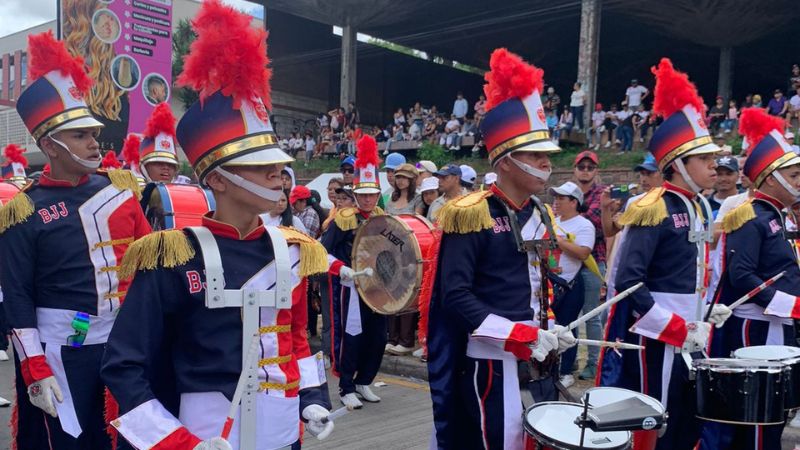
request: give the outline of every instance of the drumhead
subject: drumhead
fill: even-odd
[[[415,305],[414,301],[417,297],[421,284],[423,264],[420,246],[410,226],[396,217],[388,215],[372,216],[360,226],[354,239],[352,261],[352,267],[356,272],[372,267],[374,275],[370,277],[359,277],[356,281],[357,288],[368,307],[381,314],[396,314],[404,311]]]
[[[635,397],[662,413],[666,410],[663,406],[656,398],[627,389],[612,387],[597,387],[586,390],[589,395],[589,405],[593,407],[600,407]]]
[[[770,372],[780,372],[786,367],[783,363],[762,360],[748,359],[722,358],[707,358],[693,361],[692,365],[695,369],[702,370],[709,370],[717,372],[742,372],[750,370],[756,370]]]
[[[524,417],[526,431],[531,431],[534,436],[545,441],[544,443],[558,446],[558,448],[575,449],[579,448],[581,430],[573,421],[583,413],[583,406],[575,403],[557,402],[546,402],[533,405],[526,410]],[[625,449],[630,440],[630,431],[596,432],[587,428],[585,434],[583,448],[588,449]]]
[[[773,361],[782,361],[792,359],[800,358],[800,348],[781,345],[762,345],[760,346],[753,346],[741,348],[733,352],[733,357],[740,359],[751,359]]]

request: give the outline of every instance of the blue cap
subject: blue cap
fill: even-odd
[[[455,175],[461,178],[462,174],[462,169],[457,165],[453,164],[449,164],[442,167],[442,168],[433,174],[437,176],[442,176]]]
[[[406,163],[406,159],[402,154],[398,153],[390,153],[386,158],[385,162],[384,169],[389,169],[394,170],[399,166]]]
[[[339,167],[341,168],[342,167],[345,165],[349,165],[353,167],[355,167],[355,158],[352,156],[348,156],[341,162]]]
[[[638,172],[644,170],[650,172],[659,172],[657,161],[656,163],[655,157],[651,153],[647,153],[644,159],[644,161],[635,167],[634,166],[634,171]]]

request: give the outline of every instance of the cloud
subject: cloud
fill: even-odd
[[[2,0],[0,3],[0,36],[8,35],[40,24],[55,19],[56,15],[56,1],[52,0]]]

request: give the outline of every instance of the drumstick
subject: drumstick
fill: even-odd
[[[221,435],[223,439],[228,440],[232,427],[236,411],[239,406],[250,367],[253,363],[253,359],[257,352],[259,347],[259,335],[254,333],[250,346],[247,350],[247,353],[244,365],[235,389],[228,415],[225,422]]]
[[[586,339],[577,339],[577,344],[585,345],[589,346],[608,347],[619,350],[619,349],[628,350],[641,350],[645,348],[644,346],[622,342],[605,341]]]
[[[373,269],[368,267],[360,271],[354,272],[352,276],[354,277],[365,276],[369,277],[373,276],[374,272]]]
[[[599,314],[606,309],[612,306],[638,289],[643,286],[644,282],[640,282],[618,294],[602,304],[570,323],[567,328],[569,331],[573,330],[590,319]]]
[[[785,275],[786,271],[782,271],[776,275],[761,284],[743,296],[738,299],[728,307],[731,309],[734,309],[761,292],[767,287],[769,286]]]
[[[329,421],[333,421],[345,415],[351,411],[351,409],[345,406],[344,406],[332,412],[325,418],[320,421],[323,423],[328,423]]]

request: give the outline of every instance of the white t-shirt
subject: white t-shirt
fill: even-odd
[[[568,220],[562,221],[560,217],[556,218],[557,229],[556,234],[562,237],[566,237],[566,232],[574,236],[574,243],[582,247],[593,248],[595,241],[595,227],[590,221],[581,215],[578,215]],[[584,262],[557,249],[554,252],[558,265],[561,269],[560,277],[567,281],[571,281],[577,274]]]
[[[792,110],[800,110],[800,95],[795,94],[797,95],[792,96],[789,102]]]
[[[585,101],[585,92],[581,89],[578,90],[571,93],[570,107],[576,107],[583,106]]]
[[[263,224],[267,226],[281,226],[281,216],[277,216],[273,217],[268,213],[263,213],[258,216],[262,219]],[[302,221],[296,216],[292,215],[293,227],[305,233],[308,233]]]
[[[632,108],[641,104],[641,99],[643,95],[650,91],[645,87],[640,85],[635,86],[637,87],[629,86],[626,91],[626,95],[628,98],[628,106]]]
[[[446,130],[450,130],[450,132],[458,132],[460,129],[461,125],[459,121],[455,119],[451,120],[446,123]]]
[[[606,116],[606,112],[602,111],[596,111],[592,113],[592,120],[594,127],[598,127],[603,124]]]
[[[310,138],[310,137],[306,139],[305,144],[305,150],[308,152],[313,152],[316,143],[313,138]]]
[[[627,111],[623,110],[621,110],[614,113],[619,121],[620,122],[622,122],[629,117],[633,113],[629,110]]]
[[[303,142],[304,142],[302,138],[295,139],[293,143],[291,139],[290,140],[290,148],[298,150],[303,148]]]
[[[721,204],[714,222],[717,223],[722,223],[725,215],[733,209],[744,203],[749,197],[748,192],[744,192],[739,194],[734,195],[727,198]]]

